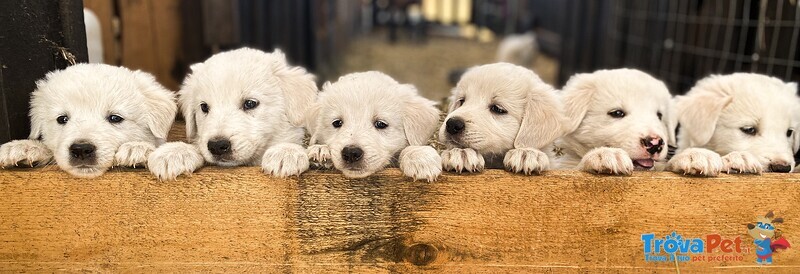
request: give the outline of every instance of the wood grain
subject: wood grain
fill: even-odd
[[[179,88],[180,81],[173,72],[176,68],[179,58],[180,46],[180,0],[118,0],[119,13],[121,24],[121,65],[133,69],[140,69],[147,72],[153,73],[161,84],[170,89],[175,90]]]
[[[103,49],[103,57],[105,63],[115,65],[119,64],[118,41],[114,29],[114,25],[113,21],[115,20],[114,7],[114,1],[110,0],[83,0],[84,7],[93,11],[100,21]]]
[[[722,176],[710,179],[683,177],[668,173],[640,172],[628,177],[605,177],[570,171],[551,171],[542,176],[521,176],[494,169],[478,175],[445,174],[435,183],[413,182],[393,168],[366,179],[350,180],[333,171],[312,171],[291,179],[273,179],[262,174],[258,168],[229,168],[205,167],[193,176],[160,183],[144,170],[116,169],[94,180],[77,179],[53,168],[1,170],[0,180],[0,271],[67,271],[204,272],[208,271],[289,272],[411,271],[462,272],[596,272],[661,271],[677,269],[673,263],[648,263],[643,260],[641,233],[653,233],[662,236],[675,231],[694,238],[716,233],[729,238],[741,236],[746,247],[753,246],[744,226],[770,209],[787,220],[778,226],[790,242],[800,240],[800,176],[776,174],[757,176]],[[695,262],[680,263],[677,268],[701,271],[754,271],[755,254],[744,254],[744,261],[723,263]],[[792,248],[775,255],[774,271],[800,271],[800,255]]]

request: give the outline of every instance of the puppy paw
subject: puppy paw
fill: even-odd
[[[442,168],[445,170],[460,173],[464,171],[469,172],[480,172],[483,170],[485,163],[483,156],[470,148],[463,149],[457,148],[446,150],[444,150],[441,155],[442,161]]]
[[[270,175],[283,178],[294,175],[298,175],[309,169],[309,157],[303,147],[297,144],[287,143],[281,143],[273,146],[267,149],[262,159],[262,163],[261,163],[263,172]]]
[[[160,146],[150,153],[147,159],[147,166],[151,173],[156,176],[159,180],[175,180],[179,175],[184,174],[189,175],[199,168],[204,164],[204,159],[195,145],[179,142],[171,142]]]
[[[719,154],[716,153],[707,149],[697,148],[689,148],[676,155],[668,162],[668,170],[685,175],[702,176],[717,176],[723,168],[723,161]]]
[[[520,148],[518,149],[510,149],[505,155],[503,163],[507,170],[516,173],[523,173],[527,175],[535,174],[539,174],[549,168],[549,160],[546,154],[538,149],[530,148]]]
[[[25,139],[27,140],[15,140],[7,143],[0,146],[0,166],[2,167],[23,165],[30,166],[47,164],[52,160],[53,154],[41,141]]]
[[[310,163],[319,168],[329,169],[333,167],[333,163],[331,159],[331,153],[329,147],[326,145],[312,145],[307,148],[307,153]]]
[[[442,160],[440,156],[433,147],[427,146],[409,146],[402,150],[400,157],[400,169],[405,175],[414,179],[415,181],[419,179],[425,179],[430,182],[435,181],[442,171]]]
[[[592,150],[585,154],[578,166],[578,168],[584,171],[597,174],[624,175],[630,175],[634,169],[633,162],[627,153],[622,149],[618,148],[600,147]]]
[[[760,162],[758,158],[752,154],[748,152],[740,151],[734,151],[722,157],[723,165],[722,170],[727,173],[742,173],[761,174],[763,171],[763,167]]]
[[[138,164],[138,166],[146,166],[148,156],[155,150],[155,146],[151,143],[145,142],[129,142],[121,145],[117,151],[114,158],[114,166],[118,166],[131,167],[136,168]]]

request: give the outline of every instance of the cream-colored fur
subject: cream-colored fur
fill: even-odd
[[[254,49],[244,48],[216,54],[203,63],[193,65],[191,74],[187,76],[179,93],[179,103],[186,122],[186,132],[191,144],[177,142],[165,144],[150,155],[148,166],[152,173],[161,179],[173,179],[182,174],[190,174],[203,165],[204,161],[218,166],[241,166],[260,165],[265,173],[280,177],[298,175],[307,170],[309,164],[305,150],[301,145],[304,135],[302,126],[305,112],[317,97],[317,88],[313,76],[300,67],[289,66],[283,53],[277,50],[271,54]],[[214,141],[228,141],[230,145],[225,154],[214,155],[210,150]],[[247,109],[248,102],[256,102],[254,108]],[[202,111],[206,105],[208,112]]]
[[[794,165],[793,153],[798,150],[798,135],[796,131],[800,122],[800,102],[797,95],[797,85],[793,83],[786,83],[776,78],[752,73],[735,73],[728,75],[713,75],[699,81],[686,95],[677,97],[675,101],[679,127],[677,154],[670,160],[669,169],[679,173],[692,175],[715,176],[720,172],[737,173],[757,173],[775,171],[789,172]],[[746,132],[753,128],[752,135]]]
[[[438,123],[439,113],[434,102],[421,97],[412,85],[401,84],[385,74],[375,71],[347,74],[334,83],[326,83],[317,101],[307,115],[308,128],[311,135],[310,146],[307,154],[312,161],[325,166],[332,164],[346,176],[352,178],[363,178],[381,170],[399,156],[399,166],[405,175],[413,178],[434,181],[441,172],[441,159],[435,149],[427,145],[429,139],[436,129]],[[346,162],[343,150],[347,147],[362,150],[358,160]]]
[[[544,82],[534,73],[526,68],[506,63],[496,63],[471,68],[466,72],[453,90],[450,99],[449,112],[439,132],[439,140],[448,147],[442,153],[442,163],[445,170],[460,172],[480,172],[487,165],[492,168],[502,167],[513,172],[528,174],[539,173],[549,168],[549,158],[541,149],[548,146],[563,133],[562,125],[563,121],[561,106],[556,97],[556,90]],[[458,121],[463,121],[463,131],[454,131],[453,125]]]
[[[31,131],[29,139],[13,141],[0,146],[0,166],[47,164],[54,160],[59,167],[74,176],[88,178],[100,176],[111,166],[145,166],[148,155],[155,147],[164,142],[177,111],[174,94],[158,84],[153,76],[140,71],[100,64],[78,64],[65,69],[48,73],[45,78],[37,82],[37,89],[31,94]],[[93,146],[92,156],[82,161],[72,154],[70,147],[76,144],[85,144]],[[113,115],[123,118],[117,122],[108,120]]]
[[[568,120],[568,134],[555,143],[563,155],[556,159],[556,169],[578,169],[593,173],[626,175],[637,169],[645,170],[657,168],[667,155],[668,150],[667,145],[673,138],[668,135],[667,125],[669,120],[671,96],[664,83],[641,71],[630,69],[616,69],[612,70],[601,70],[587,74],[577,74],[571,77],[561,92],[561,97]],[[655,154],[648,153],[643,140],[648,137],[662,140],[661,149]],[[613,117],[619,113],[623,113],[623,117]]]

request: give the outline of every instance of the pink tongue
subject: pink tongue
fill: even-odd
[[[637,160],[633,160],[634,164],[645,168],[652,168],[654,164],[654,161],[651,159],[635,159]]]

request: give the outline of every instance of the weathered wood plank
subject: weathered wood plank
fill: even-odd
[[[569,171],[552,171],[542,176],[521,176],[494,169],[478,175],[446,175],[434,183],[409,181],[395,168],[366,179],[349,180],[334,172],[313,171],[292,179],[273,179],[262,174],[258,168],[227,168],[205,167],[193,176],[170,182],[158,182],[144,170],[115,169],[95,180],[75,179],[52,167],[45,170],[13,169],[0,172],[0,270],[135,271],[296,271],[300,272],[339,271],[390,271],[501,272],[675,270],[674,263],[645,263],[641,235],[654,232],[658,238],[675,231],[687,237],[704,237],[708,234],[718,234],[725,238],[741,237],[743,248],[753,249],[752,239],[747,236],[745,225],[770,209],[787,220],[777,226],[791,243],[800,239],[800,175],[727,176],[709,179],[683,177],[667,173],[641,172],[629,177],[604,177]],[[753,271],[756,255],[748,253],[738,262],[681,262],[679,269]],[[797,272],[800,267],[800,255],[792,248],[775,255],[775,270]]]
[[[114,27],[115,14],[114,13],[114,0],[83,0],[84,7],[93,11],[98,18],[101,24],[101,30],[103,49],[103,58],[105,63],[115,65],[119,64],[118,42],[115,34]]]
[[[176,69],[180,47],[180,0],[118,0],[119,14],[121,22],[121,65],[134,69],[140,69],[154,74],[160,83],[171,90],[178,90],[181,80],[172,72]]]

